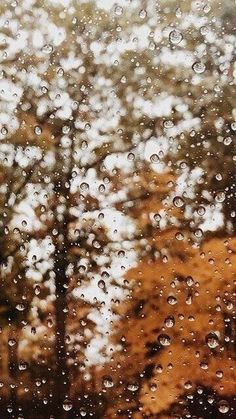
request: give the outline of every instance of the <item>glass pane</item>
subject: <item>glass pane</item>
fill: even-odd
[[[235,285],[236,263],[236,176],[235,134],[236,130],[235,1],[204,0],[6,0],[0,4],[0,287],[0,417],[21,419],[128,418],[185,418],[212,419],[235,418]]]

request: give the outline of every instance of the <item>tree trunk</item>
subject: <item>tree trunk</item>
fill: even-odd
[[[17,333],[10,326],[9,330],[8,341],[8,368],[10,383],[11,384],[10,389],[10,404],[13,410],[12,413],[13,415],[17,415],[18,404],[17,395],[17,382],[18,360],[18,348]]]
[[[65,337],[66,335],[66,311],[65,313],[66,307],[66,294],[59,294],[57,290],[57,295],[55,303],[56,330],[56,371],[57,389],[58,387],[60,397],[63,398],[63,394],[68,392],[68,371],[66,359]]]
[[[55,383],[54,390],[54,398],[56,405],[57,417],[64,418],[66,413],[63,409],[63,401],[68,397],[69,387],[69,373],[67,364],[66,345],[66,329],[67,311],[66,288],[69,280],[65,274],[66,264],[66,254],[59,250],[55,252],[55,264],[54,269],[56,277],[55,278],[56,295],[55,304],[55,344],[56,368],[54,382]]]
[[[68,365],[67,365],[66,342],[67,299],[67,288],[69,280],[66,271],[68,264],[68,249],[69,245],[68,240],[68,199],[66,202],[64,212],[58,213],[58,206],[60,206],[62,201],[68,194],[68,190],[65,183],[71,178],[71,170],[67,173],[64,166],[65,162],[62,158],[60,151],[60,136],[56,144],[56,151],[57,167],[54,176],[54,203],[53,207],[54,217],[54,227],[57,232],[53,239],[54,247],[55,245],[54,258],[55,286],[55,323],[55,345],[56,367],[56,372],[54,380],[54,398],[56,405],[57,418],[63,419],[67,417],[68,413],[63,408],[63,402],[69,395],[70,386]],[[73,153],[71,148],[71,159]]]

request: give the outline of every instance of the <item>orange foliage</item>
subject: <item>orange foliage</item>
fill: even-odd
[[[129,271],[128,278],[134,285],[128,303],[121,307],[120,314],[122,315],[118,337],[123,344],[123,350],[115,357],[111,374],[115,377],[116,391],[122,380],[122,389],[113,409],[109,410],[107,418],[116,417],[118,409],[126,411],[123,417],[130,411],[140,409],[140,413],[136,413],[131,417],[139,418],[145,416],[161,417],[180,397],[188,392],[193,392],[198,385],[213,389],[223,398],[232,396],[234,392],[235,376],[233,370],[236,362],[232,359],[233,337],[232,321],[234,313],[233,301],[236,267],[236,238],[226,239],[212,239],[199,246],[190,242],[187,238],[179,243],[175,238],[176,231],[172,230],[153,240],[161,249],[165,248],[165,256],[155,261],[147,258],[139,263],[137,267]],[[127,389],[128,382],[135,382],[139,387],[129,398],[130,393]],[[120,368],[115,367],[120,363]]]

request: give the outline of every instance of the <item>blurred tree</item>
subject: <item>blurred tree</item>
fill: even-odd
[[[178,252],[175,248],[177,241],[174,229],[171,234],[165,233],[161,242],[159,237],[156,241],[169,254],[164,259],[155,261],[149,258],[144,260],[128,273],[128,279],[134,281],[134,286],[130,294],[130,298],[121,311],[120,330],[117,338],[123,348],[121,352],[115,356],[110,366],[100,373],[112,376],[113,384],[109,397],[114,398],[114,406],[105,417],[134,417],[158,417],[164,417],[164,412],[173,415],[176,403],[183,415],[184,406],[191,406],[191,396],[197,388],[208,388],[209,399],[205,406],[206,412],[203,417],[210,417],[211,405],[216,409],[215,417],[221,417],[220,413],[228,413],[228,417],[234,417],[234,404],[233,400],[235,376],[234,372],[235,324],[234,299],[235,287],[235,239],[212,239],[197,248],[189,239],[187,234],[182,242],[178,243]],[[183,395],[187,396],[181,411],[180,399]],[[225,412],[221,411],[221,400],[225,400]],[[194,409],[197,413],[197,404]]]
[[[21,338],[23,330],[30,318],[30,307],[33,296],[33,285],[29,278],[25,277],[26,268],[24,262],[24,257],[26,256],[25,247],[27,237],[14,223],[14,218],[17,214],[18,207],[24,196],[24,187],[27,181],[32,176],[32,166],[27,167],[29,173],[26,174],[24,166],[22,167],[17,160],[17,149],[13,146],[13,154],[9,153],[9,148],[6,147],[6,153],[0,151],[1,155],[0,177],[1,179],[0,202],[0,211],[1,215],[0,222],[0,286],[1,294],[0,303],[1,351],[1,378],[2,382],[1,397],[3,401],[8,400],[11,404],[9,408],[15,415],[17,406],[18,370],[19,365],[18,352],[18,344]]]

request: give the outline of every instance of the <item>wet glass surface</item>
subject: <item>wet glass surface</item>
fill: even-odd
[[[235,288],[236,266],[236,201],[235,138],[236,126],[235,1],[205,0],[3,0],[0,6],[0,419],[7,419],[145,418],[206,419],[235,418]]]

